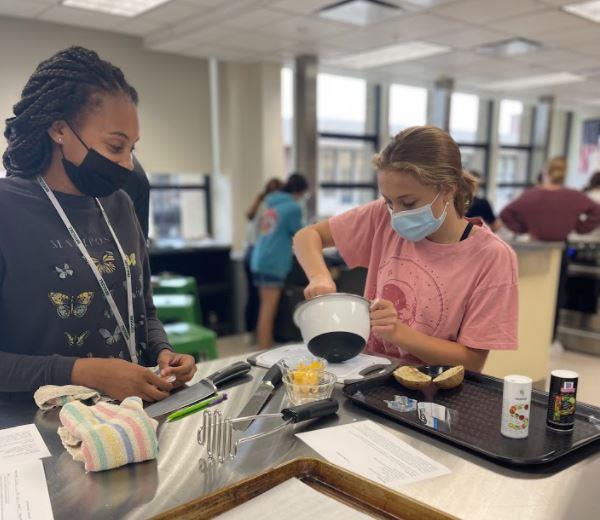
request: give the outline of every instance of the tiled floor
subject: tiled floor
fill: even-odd
[[[593,356],[565,350],[563,353],[553,356],[550,361],[551,369],[570,369],[579,373],[579,377],[578,400],[583,401],[600,407],[600,356]],[[256,347],[254,346],[250,335],[238,335],[220,338],[218,342],[220,357],[226,357],[247,354],[256,351]]]
[[[249,354],[257,350],[255,346],[251,334],[243,334],[239,335],[235,335],[218,338],[218,347],[220,358],[241,355],[245,353]]]

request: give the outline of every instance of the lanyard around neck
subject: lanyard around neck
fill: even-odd
[[[103,207],[97,197],[95,199],[119,252],[122,259],[126,276],[126,281],[128,316],[128,328],[126,325],[110,291],[97,267],[75,229],[74,228],[56,197],[42,176],[38,176],[37,180],[57,212],[75,243],[92,271],[97,280],[103,294],[108,303],[127,344],[132,362],[138,364],[138,359],[135,340],[135,320],[133,306],[133,295],[131,269],[120,243]]]

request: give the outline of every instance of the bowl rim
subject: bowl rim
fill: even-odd
[[[330,371],[324,370],[322,374],[328,376],[333,379],[333,381],[325,383],[310,384],[298,383],[294,383],[289,381],[289,374],[283,374],[282,379],[285,386],[292,385],[290,386],[311,387],[319,387],[317,388],[326,387],[337,383],[337,375]]]
[[[362,296],[356,294],[350,293],[343,293],[338,292],[334,293],[331,293],[320,295],[314,297],[309,300],[306,300],[297,304],[293,314],[293,320],[296,326],[299,327],[298,319],[299,315],[303,309],[318,300],[335,296],[352,297],[350,298],[365,302],[370,306],[371,302],[368,299]]]

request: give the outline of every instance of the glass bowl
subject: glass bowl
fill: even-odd
[[[292,372],[300,368],[307,370],[314,369],[315,365],[318,365],[317,370],[321,371],[326,370],[328,363],[324,358],[318,357],[308,353],[303,353],[289,356],[279,361],[279,363],[284,373]]]
[[[302,374],[300,378],[294,377],[293,373],[288,372],[283,375],[283,381],[287,395],[292,405],[299,405],[328,398],[332,395],[335,384],[338,378],[330,372],[322,370]]]

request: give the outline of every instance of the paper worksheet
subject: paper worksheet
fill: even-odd
[[[0,430],[0,463],[15,462],[26,459],[38,459],[51,456],[50,453],[37,428],[34,424],[24,425]]]
[[[334,499],[315,490],[297,479],[293,478],[284,482],[249,501],[227,512],[217,516],[215,520],[246,520],[251,519],[270,520],[280,520],[284,518],[292,518],[296,520],[314,520],[324,518],[328,520],[372,520],[372,518]]]
[[[53,520],[53,516],[43,464],[41,460],[32,459],[16,463],[0,463],[0,520]]]
[[[330,462],[397,491],[403,485],[448,474],[450,470],[412,447],[387,430],[371,421],[366,420],[338,426],[297,434],[300,439]]]

